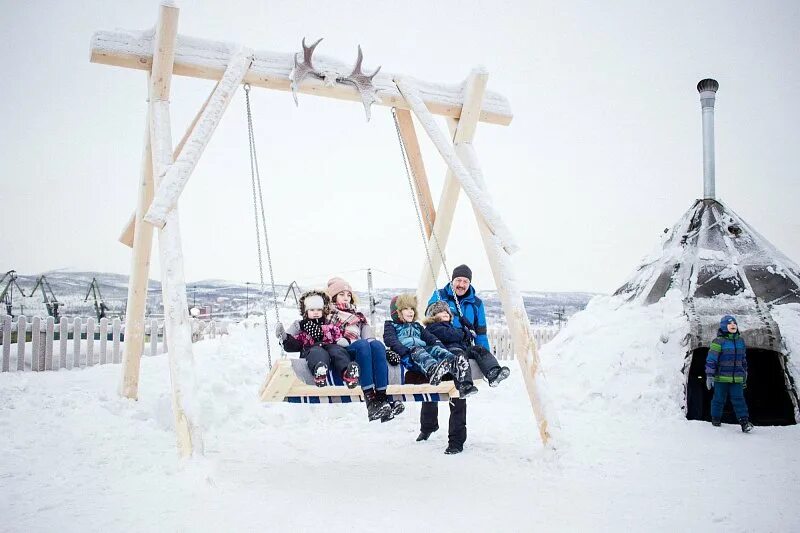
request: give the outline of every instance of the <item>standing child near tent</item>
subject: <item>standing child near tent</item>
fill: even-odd
[[[347,387],[352,389],[358,385],[360,370],[358,364],[352,361],[345,347],[347,343],[343,338],[339,327],[329,323],[329,299],[326,292],[311,290],[300,296],[299,305],[302,318],[292,323],[287,331],[279,321],[276,327],[276,336],[283,341],[284,349],[289,352],[300,352],[300,357],[305,359],[317,386],[322,387],[326,386],[326,377],[331,364]]]
[[[748,433],[754,428],[749,419],[749,412],[743,393],[747,378],[746,346],[739,332],[735,317],[726,314],[721,320],[718,335],[710,345],[706,363],[707,389],[715,388],[711,406],[712,425],[720,427],[723,409],[727,398],[729,394],[737,418],[743,432]]]
[[[457,350],[464,352],[468,359],[475,359],[481,371],[491,387],[495,387],[510,375],[510,368],[501,366],[492,353],[482,346],[473,345],[474,338],[471,332],[463,326],[459,328],[455,327],[452,321],[453,317],[450,307],[447,302],[440,300],[429,305],[427,310],[425,323],[427,330],[439,339],[449,351],[455,354]]]
[[[331,299],[330,310],[330,323],[339,326],[344,339],[347,343],[347,351],[357,362],[361,371],[360,383],[367,404],[368,418],[371,421],[379,419],[383,422],[389,421],[405,410],[402,402],[387,399],[386,392],[388,384],[388,366],[385,347],[381,342],[375,339],[374,334],[363,313],[357,311],[355,296],[349,283],[341,278],[336,277],[328,280],[326,292]]]
[[[402,294],[391,299],[390,307],[391,320],[386,321],[384,327],[384,343],[399,355],[405,367],[420,372],[426,376],[430,384],[437,385],[442,381],[442,377],[448,373],[452,374],[461,398],[477,393],[478,389],[473,385],[468,361],[463,352],[454,354],[445,349],[442,343],[419,323],[415,321],[417,301],[415,294]]]

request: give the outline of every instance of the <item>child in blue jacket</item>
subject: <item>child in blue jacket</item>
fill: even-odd
[[[415,295],[410,293],[396,296],[391,300],[390,309],[391,320],[386,321],[384,327],[384,341],[386,346],[397,353],[406,368],[420,372],[426,376],[430,384],[437,385],[441,382],[444,375],[448,373],[452,374],[461,399],[477,393],[478,389],[473,385],[468,361],[462,351],[456,355],[445,349],[441,342],[416,321],[417,300]]]
[[[735,317],[726,314],[721,320],[718,335],[710,345],[706,363],[707,387],[710,391],[714,387],[714,394],[711,404],[712,424],[717,427],[721,425],[722,411],[729,394],[732,405],[743,432],[748,433],[753,429],[743,392],[747,379],[747,370],[746,347],[739,331]]]

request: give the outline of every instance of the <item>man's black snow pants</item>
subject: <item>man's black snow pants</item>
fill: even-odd
[[[466,418],[466,414],[467,408],[466,399],[451,399],[449,402],[450,412],[448,432],[448,444],[462,449],[467,437]],[[431,433],[439,429],[438,418],[438,402],[423,402],[421,408],[420,422],[421,424],[421,431]]]

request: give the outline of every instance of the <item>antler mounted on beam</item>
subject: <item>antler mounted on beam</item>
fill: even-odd
[[[91,43],[91,62],[149,71],[152,62],[153,48],[153,32],[121,31],[102,31],[94,34]],[[235,51],[240,47],[232,44],[178,35],[173,74],[215,80],[220,80]],[[290,75],[294,66],[295,54],[259,51],[254,54],[253,63],[243,82],[254,86],[290,92]],[[418,80],[414,81],[426,106],[432,114],[459,119],[464,101],[464,84],[446,85]],[[329,85],[323,80],[308,78],[298,88],[298,92],[337,99],[362,102],[362,96],[354,86],[340,83]],[[513,116],[508,100],[498,93],[487,91],[481,104],[480,121],[502,125],[509,125]],[[377,105],[407,109],[411,108],[392,81],[398,75],[381,71],[372,79],[375,87],[381,97]],[[314,66],[323,71],[352,72],[352,64],[321,55],[314,55]]]

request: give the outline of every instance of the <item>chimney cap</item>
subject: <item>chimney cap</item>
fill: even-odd
[[[719,87],[719,83],[713,79],[708,78],[702,80],[697,84],[697,88],[698,92],[710,91],[716,93]]]

